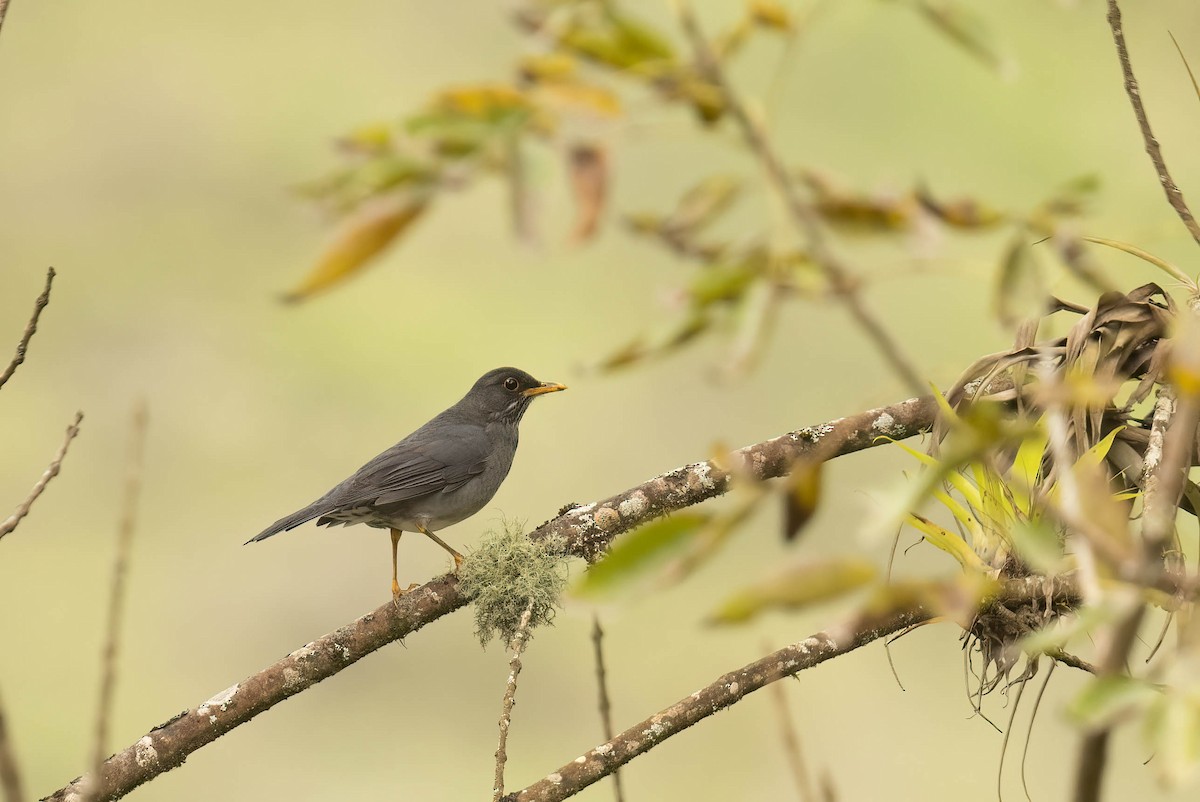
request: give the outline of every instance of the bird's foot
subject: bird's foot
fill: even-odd
[[[454,567],[453,571],[457,574],[464,561],[463,555],[455,551],[452,555],[454,563]]]
[[[392,587],[393,604],[398,609],[398,602],[402,597],[416,588],[419,587],[419,583],[412,583],[407,588],[401,589],[397,581],[393,580]]]

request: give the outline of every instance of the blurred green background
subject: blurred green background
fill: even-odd
[[[716,377],[728,343],[711,339],[673,358],[604,377],[580,370],[667,313],[664,299],[695,270],[610,224],[593,245],[568,247],[569,199],[557,156],[545,151],[533,164],[545,245],[534,250],[514,242],[499,181],[448,197],[375,267],[345,286],[295,308],[276,302],[311,263],[328,233],[317,216],[286,189],[333,166],[332,138],[360,122],[399,117],[445,84],[505,79],[524,45],[500,3],[294,2],[14,1],[0,43],[0,349],[16,342],[49,264],[61,275],[26,364],[0,394],[0,493],[15,506],[44,467],[77,407],[87,417],[60,476],[0,552],[0,687],[29,790],[42,796],[78,775],[90,758],[104,608],[134,399],[147,397],[151,415],[144,494],[133,557],[111,749],[124,748],[151,727],[388,599],[388,540],[381,531],[303,529],[251,548],[240,544],[275,518],[302,505],[462,394],[485,369],[509,363],[572,386],[528,416],[514,470],[488,510],[444,533],[461,548],[504,515],[539,523],[567,502],[601,498],[669,468],[798,427],[904,397],[904,392],[833,304],[789,304],[760,369],[734,382]],[[792,57],[772,113],[777,142],[795,163],[827,169],[859,188],[906,188],[920,178],[945,194],[969,193],[1003,208],[1028,208],[1071,177],[1096,172],[1104,183],[1086,232],[1134,242],[1193,270],[1194,246],[1165,203],[1129,113],[1100,0],[972,2],[1021,69],[1009,82],[987,71],[900,3],[842,0],[827,6]],[[464,612],[383,651],[236,730],[133,795],[138,800],[487,798],[506,667],[502,648],[479,649]],[[831,778],[841,799],[955,800],[993,795],[1001,736],[969,712],[957,631],[944,625],[923,629],[892,647],[905,692],[895,685],[878,644],[805,674],[785,688],[812,763]],[[773,515],[761,515],[709,567],[680,587],[603,608],[617,728],[627,727],[734,668],[832,622],[836,609],[766,618],[742,629],[709,630],[700,621],[718,600],[788,560],[856,550],[885,559],[888,544],[858,538],[861,518],[912,463],[894,450],[880,449],[830,464],[820,516],[796,548],[784,547]],[[976,355],[1004,348],[1008,337],[988,313],[1003,236],[948,240],[935,259],[919,262],[895,244],[851,243],[845,253],[874,278],[867,295],[932,380],[946,384]],[[771,693],[758,694],[626,768],[629,800],[794,799]],[[600,742],[589,636],[591,608],[574,602],[529,647],[509,747],[508,786],[518,789]],[[703,173],[723,169],[757,180],[756,168],[731,135],[700,132],[686,111],[642,103],[612,145],[614,210],[664,209]],[[1188,0],[1127,3],[1126,30],[1152,120],[1179,182],[1200,194],[1200,108],[1166,31],[1200,64],[1200,7]],[[1066,797],[1078,741],[1060,710],[1083,680],[1058,671],[1034,729],[1027,773],[1036,799]],[[1122,730],[1112,762],[1108,799],[1193,799],[1156,790],[1138,732]],[[754,96],[772,80],[782,47],[769,38],[751,45],[733,75]],[[414,537],[401,543],[401,581],[422,580],[448,568],[442,551]],[[1125,288],[1157,278],[1127,256],[1099,254]],[[919,547],[899,563],[901,572],[950,571],[946,560]],[[1010,747],[1005,792],[1020,797],[1016,775],[1026,710]],[[740,13],[739,2],[701,4],[712,30]],[[772,211],[761,182],[745,219],[760,226]],[[645,2],[638,11],[670,28],[667,7]],[[992,719],[1008,717],[999,693],[984,706]],[[603,783],[580,798],[611,798]],[[1052,288],[1089,303],[1073,284]]]

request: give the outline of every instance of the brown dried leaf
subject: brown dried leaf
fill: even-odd
[[[568,167],[573,198],[575,202],[576,216],[571,239],[578,243],[589,240],[596,234],[606,204],[608,189],[608,162],[606,152],[601,146],[590,143],[577,143],[571,147],[568,158]]]

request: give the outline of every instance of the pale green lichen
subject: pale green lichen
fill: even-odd
[[[488,531],[459,569],[459,587],[463,594],[474,602],[476,634],[484,647],[495,636],[506,645],[512,638],[526,609],[532,604],[529,630],[552,622],[566,584],[565,542],[562,538],[530,539],[521,524],[503,520],[499,532]]]

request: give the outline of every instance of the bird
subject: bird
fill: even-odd
[[[510,366],[491,370],[478,379],[462,399],[362,466],[359,470],[307,506],[274,522],[245,544],[261,541],[315,519],[318,526],[363,524],[391,530],[392,579],[391,588],[394,603],[417,584],[400,589],[397,571],[397,548],[402,532],[421,532],[452,555],[456,573],[465,558],[434,532],[465,520],[481,510],[491,500],[509,473],[518,444],[518,425],[535,397],[568,389],[562,384],[539,381],[526,372]]]

